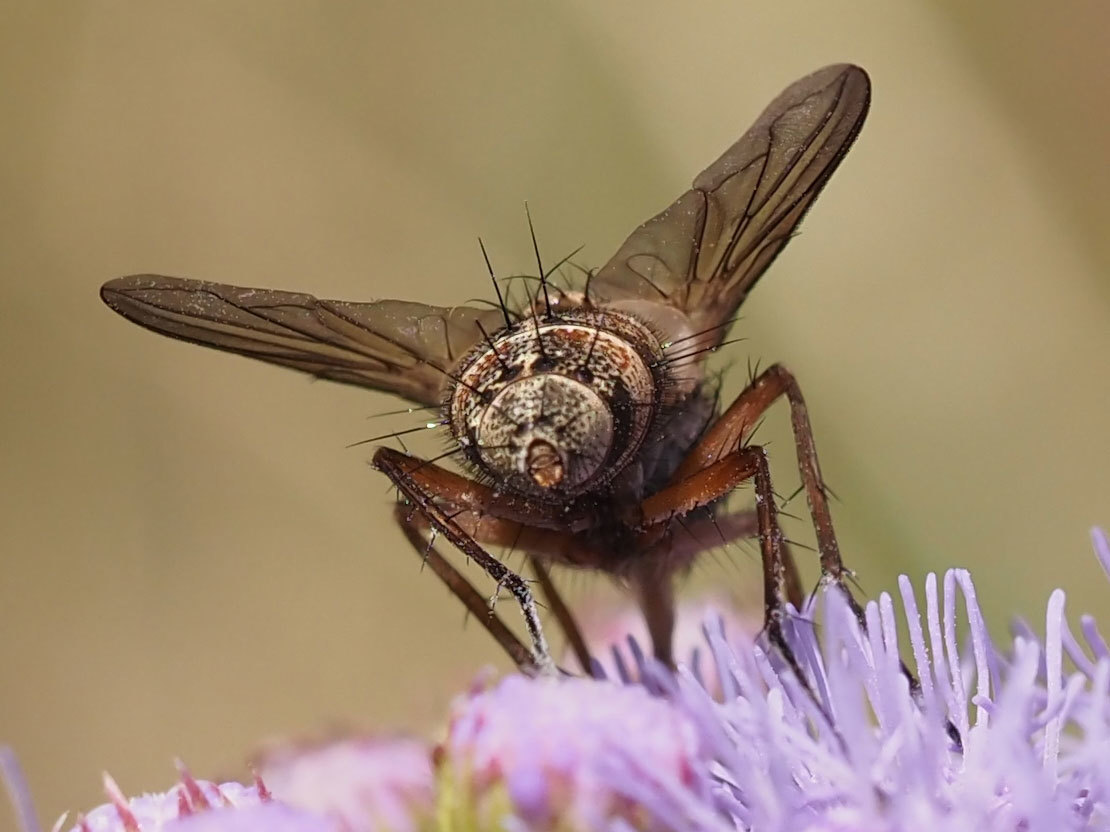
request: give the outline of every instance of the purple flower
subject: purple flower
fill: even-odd
[[[256,772],[276,800],[335,819],[342,830],[358,830],[362,832],[413,832],[431,817],[435,801],[435,777],[430,749],[424,743],[404,738],[381,738],[352,736],[321,743],[288,744],[268,749],[255,764]]]
[[[638,685],[624,685],[583,678],[535,679],[512,675],[492,688],[457,701],[442,749],[441,776],[441,809],[459,829],[686,829],[713,828],[711,759],[702,746],[695,723],[677,708]]]
[[[440,797],[461,829],[876,830],[1037,830],[1110,829],[1110,651],[1090,618],[1082,619],[1082,645],[1064,620],[1064,593],[1058,589],[1049,597],[1043,641],[1022,624],[1005,650],[996,647],[987,634],[969,574],[951,569],[940,584],[932,574],[925,579],[924,622],[908,578],[899,581],[911,654],[921,688],[915,691],[903,670],[893,601],[887,594],[866,606],[866,631],[836,590],[825,591],[820,633],[807,619],[812,609],[792,620],[790,637],[817,701],[774,656],[751,644],[729,644],[718,620],[705,628],[723,694],[714,697],[688,668],[673,674],[645,660],[638,665],[644,687],[593,680],[527,680],[516,676],[457,705],[444,749],[447,788]],[[1110,574],[1110,542],[1100,530],[1092,535],[1099,558]]]
[[[434,801],[434,775],[429,747],[414,740],[346,737],[325,743],[286,745],[269,749],[257,763],[255,783],[250,787],[234,782],[219,784],[196,780],[183,769],[180,783],[168,791],[127,799],[109,776],[104,779],[109,802],[80,817],[71,832],[413,832],[430,820]]]
[[[1090,616],[1081,618],[1078,638],[1064,617],[1064,593],[1057,589],[1048,599],[1043,638],[1022,622],[1003,646],[989,639],[967,571],[950,569],[941,580],[929,574],[920,599],[904,576],[899,583],[905,631],[900,633],[893,599],[886,594],[866,606],[864,628],[837,590],[824,591],[816,604],[789,619],[787,633],[806,678],[799,681],[778,657],[734,633],[717,614],[704,626],[702,655],[709,672],[686,666],[673,673],[644,658],[632,641],[615,679],[509,677],[456,699],[444,740],[433,755],[418,742],[348,739],[321,746],[288,748],[261,760],[263,775],[254,786],[204,783],[183,772],[180,785],[166,793],[127,800],[108,779],[110,803],[82,817],[72,832],[414,832],[427,829],[585,832],[771,830],[778,832],[853,832],[1110,830],[1110,649]],[[1110,576],[1110,540],[1098,529],[1091,534],[1097,556]],[[919,686],[905,673],[912,666]]]
[[[731,643],[749,642],[762,627],[760,618],[738,613],[734,604],[721,594],[690,601],[683,601],[678,604],[673,639],[673,649],[678,661],[689,667],[708,689],[716,694],[720,691],[715,664],[706,660],[707,647],[704,629],[706,620],[713,620]],[[587,601],[578,614],[578,622],[588,642],[610,648],[594,657],[595,667],[581,669],[595,676],[629,682],[638,680],[640,665],[639,645],[649,642],[650,638],[642,612],[630,606],[615,607]],[[576,657],[568,650],[560,665],[566,668],[579,668]]]
[[[204,814],[215,814],[225,819],[231,813],[257,808],[270,800],[268,792],[259,784],[248,786],[233,782],[219,784],[195,779],[182,768],[180,783],[166,792],[127,798],[109,775],[104,775],[104,787],[110,801],[79,817],[71,832],[156,832],[178,828],[177,824],[183,820]]]
[[[276,801],[236,809],[226,808],[195,814],[176,820],[164,827],[165,832],[343,832],[344,828],[335,821],[305,810],[294,808]]]

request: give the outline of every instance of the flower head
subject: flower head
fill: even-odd
[[[109,801],[80,817],[70,832],[157,832],[176,828],[175,824],[186,819],[204,814],[218,814],[217,823],[233,813],[255,808],[269,801],[269,795],[259,782],[249,787],[236,782],[216,783],[194,779],[182,766],[180,782],[167,791],[127,798],[109,774],[104,776],[104,785]],[[205,829],[216,829],[214,825]]]
[[[226,808],[190,815],[174,821],[165,827],[166,832],[344,832],[344,828],[333,820],[317,814],[276,802],[269,802],[235,810]]]
[[[723,596],[708,596],[700,599],[680,602],[677,607],[672,641],[674,654],[678,662],[683,664],[712,691],[718,692],[720,687],[715,664],[709,657],[704,630],[706,620],[712,620],[732,645],[750,642],[762,626],[758,619],[738,613],[735,604]],[[637,681],[643,657],[639,646],[651,641],[642,612],[630,606],[603,607],[595,602],[585,604],[578,622],[589,644],[598,646],[591,667],[581,669],[594,677],[630,682]],[[577,660],[569,650],[562,664],[566,667],[578,667]]]
[[[732,633],[718,614],[704,625],[703,642],[712,673],[662,668],[632,646],[618,679],[511,677],[458,698],[432,768],[426,746],[405,741],[347,740],[316,747],[291,747],[262,759],[263,777],[252,786],[198,782],[183,771],[181,784],[165,793],[126,800],[110,779],[105,781],[111,802],[81,818],[73,832],[371,832],[424,830],[627,830],[827,832],[907,832],[925,829],[1012,832],[1110,829],[1110,649],[1090,616],[1083,617],[1078,638],[1067,624],[1063,591],[1049,597],[1042,638],[1021,622],[1003,646],[991,642],[968,572],[950,569],[941,579],[928,575],[920,598],[904,576],[898,584],[906,631],[900,634],[894,600],[886,594],[866,606],[861,621],[837,589],[825,590],[817,605],[787,619],[787,636],[804,677],[798,679],[777,654]],[[1098,558],[1110,576],[1110,541],[1097,529],[1092,536]]]
[[[271,748],[256,762],[256,771],[275,799],[292,806],[311,810],[336,819],[344,829],[371,832],[412,832],[431,817],[435,798],[435,782],[430,748],[415,739],[350,736],[320,743],[293,743]]]
[[[590,679],[532,679],[516,676],[456,703],[442,750],[443,807],[461,828],[497,828],[500,823],[523,829],[603,829],[619,822],[627,829],[667,829],[680,817],[691,822],[682,828],[697,829],[701,815],[710,826],[715,821],[708,808],[713,781],[695,724],[681,711],[637,685],[623,685]]]
[[[741,829],[868,830],[938,829],[1007,830],[1110,829],[1110,653],[1090,618],[1083,621],[1086,651],[1070,631],[1064,616],[1064,593],[1056,589],[1048,601],[1043,642],[1022,627],[1004,650],[995,647],[986,631],[969,574],[963,570],[949,570],[940,587],[932,574],[925,581],[925,622],[918,617],[918,600],[905,577],[899,585],[919,688],[904,671],[892,598],[885,594],[867,606],[864,629],[839,592],[827,592],[821,637],[805,622],[796,621],[791,638],[818,701],[807,695],[795,677],[757,647],[737,649],[710,626],[706,633],[726,690],[722,701],[714,701],[687,671],[675,677],[655,669],[648,675],[679,711],[693,719],[716,762],[717,796],[731,825]],[[1101,562],[1110,571],[1110,546],[1100,531],[1094,537]],[[968,636],[962,647],[957,632],[965,624]],[[1064,672],[1064,656],[1070,657],[1074,671]],[[961,595],[967,617],[957,613]]]
[[[563,829],[922,830],[1041,830],[1110,829],[1110,652],[1091,619],[1083,618],[1083,644],[1071,633],[1064,617],[1064,592],[1050,595],[1043,640],[1022,626],[1003,650],[988,636],[967,571],[950,569],[942,580],[927,576],[923,605],[905,577],[899,586],[911,651],[902,657],[894,602],[888,594],[865,606],[864,627],[838,590],[825,591],[819,629],[809,619],[813,609],[791,619],[788,636],[806,677],[803,685],[774,653],[726,638],[720,618],[710,621],[704,633],[721,688],[717,696],[687,667],[675,674],[641,658],[634,674],[643,685],[581,680],[532,680],[516,677],[457,705],[443,753],[447,786],[439,797],[463,817],[462,829]],[[1110,543],[1097,531],[1095,549],[1110,574]]]

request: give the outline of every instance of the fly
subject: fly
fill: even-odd
[[[782,397],[789,405],[801,479],[816,532],[823,583],[847,587],[806,405],[794,376],[780,364],[765,369],[723,410],[705,377],[704,360],[722,344],[739,307],[796,228],[856,138],[868,112],[871,83],[860,67],[835,64],[802,78],[776,97],[746,133],[693,181],[693,186],[662,212],[636,228],[607,264],[557,288],[539,260],[535,292],[520,303],[507,302],[495,278],[497,304],[441,307],[395,300],[360,303],[316,299],[312,295],[141,274],[109,281],[101,290],[103,301],[126,318],[165,335],[290,367],[323,378],[396,394],[421,407],[438,408],[465,475],[409,454],[379,446],[372,460],[406,499],[396,510],[396,521],[434,571],[478,618],[522,669],[548,673],[555,669],[529,584],[486,550],[509,546],[527,553],[541,590],[584,668],[590,668],[589,649],[547,574],[551,565],[600,570],[630,584],[645,615],[656,658],[673,663],[674,578],[696,555],[675,544],[675,526],[694,511],[714,512],[720,499],[744,482],[755,485],[755,509],[714,516],[723,540],[758,536],[762,559],[766,635],[803,681],[804,677],[782,632],[787,600],[799,607],[804,598],[792,558],[783,540],[764,448],[747,441],[765,411]],[[481,595],[433,546],[442,535],[516,597],[524,614],[529,643],[519,640]]]

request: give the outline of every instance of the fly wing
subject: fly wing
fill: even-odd
[[[317,299],[307,294],[248,288],[156,275],[136,275],[108,281],[101,289],[101,298],[115,311],[138,324],[165,335],[296,369],[324,379],[390,392],[422,404],[440,405],[454,363],[483,337],[482,328],[492,333],[504,326],[500,309],[463,306],[447,308],[393,300],[359,303]]]
[[[832,65],[799,80],[778,96],[739,140],[695,179],[693,186],[672,205],[634,231],[610,261],[589,282],[589,296],[596,302],[634,301],[668,305],[684,313],[698,331],[719,325],[731,318],[750,290],[786,243],[856,137],[867,114],[870,100],[870,81],[863,69],[852,65]],[[716,331],[714,344],[724,338],[724,326]]]

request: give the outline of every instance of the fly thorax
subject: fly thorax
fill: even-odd
[[[579,309],[554,320],[519,322],[492,337],[460,363],[456,384],[447,404],[447,414],[453,433],[471,461],[500,488],[559,503],[605,485],[624,468],[646,440],[661,401],[661,348],[652,332],[630,315]]]

